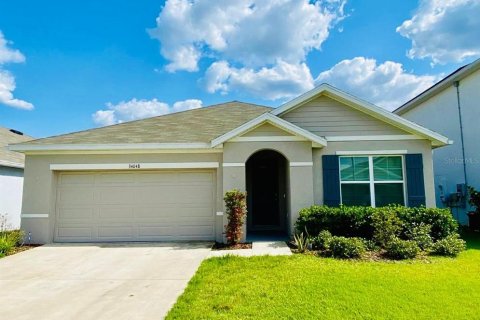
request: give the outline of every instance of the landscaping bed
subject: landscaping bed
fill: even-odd
[[[251,249],[252,247],[252,242],[246,243],[227,244],[216,242],[215,243],[212,248],[212,250],[230,250],[247,249]]]
[[[301,210],[296,225],[296,231],[292,243],[296,252],[301,253],[312,252],[320,256],[347,259],[359,259],[370,258],[375,260],[384,259],[397,260],[423,258],[429,255],[434,255],[455,257],[465,249],[465,241],[460,238],[458,225],[448,209],[427,208],[423,207],[413,208],[393,205],[379,208],[342,206],[338,207],[314,206]]]
[[[37,246],[39,245],[27,245],[23,243],[23,232],[20,230],[0,230],[0,258],[27,250]]]

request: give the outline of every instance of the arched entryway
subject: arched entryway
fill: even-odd
[[[281,154],[272,150],[262,150],[253,154],[246,163],[247,208],[248,209],[247,220],[247,235],[251,237],[258,236],[283,236],[286,234],[287,226],[286,222],[287,218],[287,202],[288,198],[287,191],[287,167],[287,159]]]

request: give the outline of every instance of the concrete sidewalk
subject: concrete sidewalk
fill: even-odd
[[[290,249],[284,241],[253,241],[251,249],[225,250],[211,251],[209,257],[216,257],[228,255],[236,255],[244,257],[256,256],[263,255],[273,255],[271,256],[280,255],[291,255],[292,253]]]

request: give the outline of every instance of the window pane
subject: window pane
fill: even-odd
[[[376,207],[380,207],[385,206],[391,204],[397,204],[404,205],[404,200],[403,183],[376,183],[374,187],[375,187],[375,201]]]
[[[340,163],[341,181],[369,181],[369,170],[368,157],[340,157]]]
[[[342,199],[342,203],[345,205],[371,206],[370,188],[369,184],[365,184],[341,184]]]
[[[379,181],[383,181],[390,180],[394,181],[403,180],[402,165],[402,158],[399,156],[392,157],[373,157],[374,176],[374,180]]]

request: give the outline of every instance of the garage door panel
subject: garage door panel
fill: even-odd
[[[193,218],[198,217],[203,217],[205,218],[212,217],[213,207],[198,207],[186,208],[184,207],[180,208],[173,206],[171,207],[162,208],[161,211],[157,208],[153,207],[145,208],[135,208],[134,213],[135,217],[140,219],[144,218],[149,219],[153,218],[170,219],[175,219],[179,217]]]
[[[87,226],[88,227],[65,227],[61,226],[57,228],[57,237],[60,237],[66,240],[71,239],[80,239],[87,240],[87,241],[92,238],[92,228]]]
[[[59,185],[82,185],[80,184],[94,185],[95,181],[95,176],[86,174],[70,174],[66,175],[61,175],[59,178]]]
[[[212,225],[206,225],[204,226],[139,226],[138,229],[139,237],[150,237],[154,238],[169,237],[183,237],[183,239],[189,238],[194,239],[200,239],[199,237],[210,239],[213,237],[214,231]]]
[[[125,241],[208,240],[214,240],[214,204],[215,184],[213,171],[157,171],[155,172],[123,172],[79,174],[75,173],[63,173],[59,175],[57,190],[57,213],[55,227],[55,241],[66,242]]]
[[[121,187],[117,186],[105,187],[104,186],[95,188],[96,192],[97,203],[100,204],[123,205],[136,204],[135,197],[135,189],[132,187]]]
[[[114,174],[99,174],[97,175],[95,180],[97,185],[108,184],[134,184],[135,182],[132,178],[134,175],[130,173],[116,173]]]
[[[89,204],[94,202],[95,193],[93,187],[75,186],[70,186],[68,187],[64,186],[59,189],[57,201],[61,206],[66,204],[71,205],[76,205]]]
[[[106,238],[119,238],[128,240],[133,238],[134,234],[134,230],[133,226],[118,226],[112,225],[110,226],[99,226],[98,229],[98,235],[99,239]]]
[[[113,219],[111,220],[120,219],[130,219],[134,217],[134,207],[130,206],[121,206],[115,205],[117,206],[107,206],[109,207],[102,206],[98,208],[98,217],[100,220],[105,219]]]
[[[57,211],[57,216],[59,220],[90,220],[94,217],[95,211],[95,209],[91,207],[69,207],[65,208],[59,208]]]

